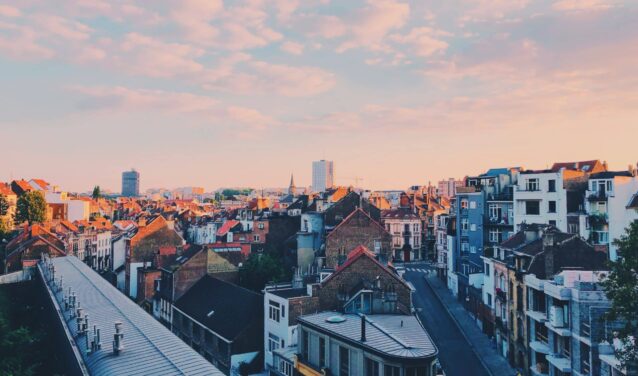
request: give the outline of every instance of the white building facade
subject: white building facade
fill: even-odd
[[[312,181],[312,187],[314,191],[318,192],[322,192],[329,188],[334,187],[334,165],[333,161],[322,160],[313,162]]]

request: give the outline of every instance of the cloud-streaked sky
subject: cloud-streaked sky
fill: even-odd
[[[596,158],[607,160],[611,168],[622,169],[638,160],[638,2],[631,0],[347,0],[159,0],[151,1],[117,0],[0,1],[0,180],[22,177],[42,177],[70,190],[87,190],[95,184],[119,191],[121,171],[135,166],[142,174],[142,188],[198,185],[211,189],[221,186],[285,187],[293,171],[298,185],[310,185],[312,159],[334,159],[338,184],[352,184],[354,177],[364,178],[363,185],[382,190],[479,173],[491,167],[512,166],[543,168],[552,162]]]

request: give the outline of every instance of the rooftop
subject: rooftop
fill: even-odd
[[[49,259],[55,268],[55,279],[63,278],[63,290],[59,292],[52,288],[52,281],[47,284],[50,295],[55,296],[59,315],[63,315],[65,329],[72,338],[86,368],[91,375],[210,375],[223,375],[220,371],[173,334],[166,328],[86,265],[73,256],[68,256]],[[89,315],[89,332],[95,324],[101,331],[101,350],[91,355],[87,355],[87,342],[85,336],[79,334],[74,319],[69,319],[70,311],[64,311],[64,294],[68,294],[69,287],[75,292],[77,299],[85,313]],[[115,332],[114,322],[122,322],[124,349],[116,356],[113,351],[113,336]]]
[[[438,351],[427,332],[413,315],[366,315],[366,342],[361,342],[361,316],[353,314],[347,314],[339,315],[346,320],[332,320],[328,323],[327,319],[340,314],[330,311],[320,313],[299,317],[298,321],[303,325],[308,325],[328,333],[333,336],[380,353],[386,356],[402,358],[423,358],[436,356]]]
[[[307,288],[283,288],[285,289],[280,289],[270,290],[266,291],[276,296],[287,299],[290,298],[300,297],[307,296]]]
[[[212,331],[230,341],[237,337],[247,327],[262,320],[263,308],[263,299],[262,295],[230,283],[205,275],[194,285],[176,302],[175,307]]]

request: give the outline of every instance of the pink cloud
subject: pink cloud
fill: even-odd
[[[605,10],[613,7],[617,5],[614,2],[602,0],[561,0],[553,3],[552,8],[556,10],[563,11],[594,11]]]
[[[420,27],[418,28],[413,28],[409,33],[404,35],[396,34],[391,36],[390,40],[400,44],[405,44],[409,45],[414,53],[419,56],[430,56],[438,52],[446,51],[448,43],[437,38],[441,33],[427,27]]]
[[[183,92],[169,92],[160,90],[132,89],[124,87],[95,87],[73,86],[69,90],[84,95],[79,107],[86,111],[155,112],[191,116],[208,123],[234,125],[255,130],[262,129],[277,123],[272,117],[263,114],[257,110],[246,107],[233,105],[226,105],[214,98]]]
[[[296,55],[300,55],[303,53],[304,49],[304,45],[299,43],[288,41],[281,44],[280,48],[281,50],[289,54]]]
[[[343,52],[353,48],[364,48],[374,50],[384,50],[384,39],[390,31],[403,27],[407,21],[410,13],[410,8],[409,4],[391,0],[382,0],[380,1],[368,1],[367,6],[357,12],[350,26],[350,37],[337,48],[337,52]]]
[[[5,5],[1,5],[0,3],[0,16],[13,18],[14,17],[18,17],[22,14],[20,10],[17,8],[11,6]]]

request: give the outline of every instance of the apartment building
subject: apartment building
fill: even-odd
[[[634,221],[638,219],[638,211],[629,208],[632,199],[638,191],[638,179],[635,175],[635,170],[626,171],[609,171],[592,174],[589,179],[585,202],[585,207],[588,217],[586,230],[583,235],[598,248],[608,253],[611,260],[617,260],[617,248],[612,241],[619,238],[624,234],[626,228]]]
[[[384,210],[382,213],[382,220],[386,229],[392,236],[392,246],[394,259],[406,262],[421,259],[422,221],[418,216],[408,208],[398,208],[400,209]]]
[[[601,375],[601,363],[598,345],[604,340],[606,323],[603,319],[603,315],[611,305],[599,283],[604,273],[593,271],[582,271],[570,270],[559,273],[549,280],[540,279],[531,274],[525,276],[525,284],[528,288],[526,314],[529,324],[530,370],[532,375],[562,375],[566,374],[583,375]]]

